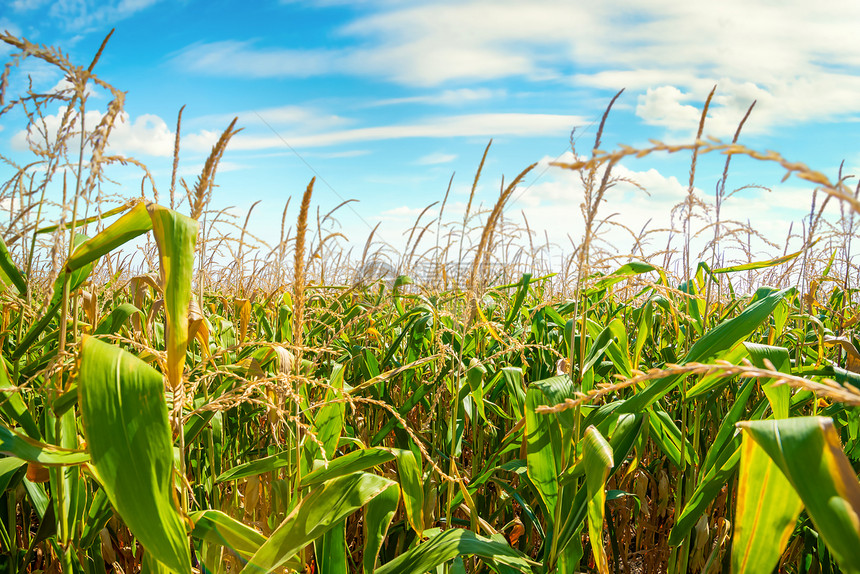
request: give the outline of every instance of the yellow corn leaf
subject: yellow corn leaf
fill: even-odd
[[[164,291],[166,322],[167,376],[172,388],[177,390],[182,384],[182,376],[188,340],[188,309],[191,297],[191,283],[198,224],[195,220],[158,205],[149,205],[149,212],[152,222],[152,227],[159,253],[162,281]]]

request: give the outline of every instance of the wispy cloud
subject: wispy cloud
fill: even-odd
[[[445,90],[441,92],[423,95],[397,98],[384,99],[369,103],[366,107],[372,107],[407,104],[450,105],[459,105],[504,97],[507,92],[501,89],[471,88],[463,88],[459,89]]]
[[[416,162],[417,165],[436,165],[449,163],[457,159],[457,154],[433,153],[420,157]]]
[[[20,12],[26,12],[34,10],[47,4],[49,0],[12,0],[9,2],[9,6],[13,11]]]
[[[195,176],[200,175],[204,167],[204,163],[200,162],[190,164],[181,164],[178,170],[178,174],[183,177]],[[218,164],[218,173],[224,173],[243,170],[249,168],[249,166],[244,164],[228,161],[220,161]]]
[[[384,220],[388,220],[401,221],[409,219],[413,219],[421,213],[425,209],[420,207],[416,208],[403,205],[398,207],[382,211],[378,214],[377,219]]]
[[[257,47],[254,42],[225,40],[224,41],[196,43],[173,55],[170,61],[183,69],[203,75],[250,78],[265,78],[292,77],[303,78],[340,72],[344,70],[343,60],[346,56],[344,51],[321,50],[308,49],[304,50],[273,47]]]
[[[292,105],[281,106],[251,110],[244,110],[233,113],[206,115],[187,120],[187,124],[193,126],[205,126],[222,125],[226,127],[233,118],[238,118],[237,123],[238,127],[258,127],[268,125],[280,129],[288,129],[302,133],[312,133],[350,125],[354,120],[326,112],[315,107]]]
[[[66,29],[76,31],[84,31],[109,25],[125,19],[158,3],[161,0],[54,0],[47,11],[47,15]],[[41,0],[17,0],[12,3],[12,8],[17,11],[31,11],[49,3]]]
[[[323,147],[349,143],[415,138],[484,137],[511,136],[532,137],[568,134],[573,126],[582,124],[587,121],[579,116],[565,115],[513,113],[478,114],[447,116],[428,118],[420,122],[400,125],[388,125],[332,131],[310,135],[293,135],[281,132],[280,136],[256,136],[239,134],[230,142],[233,150],[254,150],[283,147],[285,139],[293,148]],[[183,146],[200,150],[210,148],[218,136],[218,132],[204,131],[183,138]]]
[[[805,0],[788,0],[778,3],[726,0],[706,11],[668,0],[635,1],[613,0],[587,6],[562,0],[535,0],[525,3],[514,0],[440,0],[419,4],[395,2],[367,6],[366,13],[336,31],[350,47],[340,49],[268,47],[249,42],[226,41],[192,45],[174,58],[182,67],[199,73],[257,77],[303,77],[325,74],[354,75],[379,78],[411,87],[432,87],[454,82],[472,82],[517,77],[530,81],[573,81],[576,85],[616,90],[625,87],[638,94],[637,112],[645,122],[674,131],[694,131],[698,118],[692,113],[715,83],[720,85],[707,133],[728,136],[753,99],[759,100],[748,131],[766,132],[777,126],[832,119],[860,112],[860,43],[848,41],[860,16],[860,2],[841,0],[816,4],[813,10]],[[385,99],[381,103],[434,103],[433,95]],[[487,95],[473,87],[474,93],[452,91],[434,102]]]

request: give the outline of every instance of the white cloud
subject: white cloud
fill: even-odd
[[[24,12],[34,10],[43,6],[47,4],[47,0],[12,0],[9,4],[14,11],[20,12]]]
[[[161,0],[54,0],[47,14],[62,23],[69,30],[77,30],[102,27],[125,19],[159,2]],[[24,4],[32,4],[32,2],[24,2]]]
[[[6,17],[0,17],[0,30],[9,32],[14,36],[20,36],[20,28],[14,23]],[[6,46],[6,44],[4,43],[1,45]]]
[[[42,60],[34,58],[27,58],[21,62],[18,67],[13,67],[9,76],[9,84],[7,90],[7,96],[12,95],[24,95],[32,85],[33,90],[38,92],[47,90],[51,86],[55,85],[62,74],[58,68]],[[0,44],[0,46],[6,46],[6,44]]]
[[[182,177],[192,176],[196,176],[200,175],[204,167],[204,163],[201,162],[188,165],[182,164],[180,161],[180,167],[178,170],[178,175]],[[223,160],[218,163],[218,174],[223,173],[248,169],[249,166],[239,163]]]
[[[574,125],[584,123],[584,119],[578,116],[542,114],[495,113],[434,117],[410,124],[378,126],[326,132],[310,135],[298,135],[294,137],[289,133],[282,133],[283,138],[276,136],[255,136],[239,134],[232,139],[230,146],[232,150],[253,150],[284,147],[284,140],[295,148],[321,147],[349,143],[410,138],[421,138],[527,136],[566,135]],[[199,133],[183,137],[183,147],[200,151],[209,150],[221,133],[203,130]]]
[[[8,213],[15,213],[20,211],[21,205],[20,199],[15,199],[6,197],[1,199],[0,200],[0,211]]]
[[[685,199],[688,185],[653,168],[638,172],[619,163],[613,171],[614,176],[635,182],[646,191],[638,189],[629,183],[621,182],[608,190],[598,211],[598,220],[607,218],[638,234],[647,223],[646,230],[681,229],[681,222],[671,216],[673,208]],[[585,229],[580,207],[584,200],[583,187],[579,173],[551,166],[543,177],[529,187],[521,186],[506,209],[506,217],[519,218],[519,210],[525,210],[532,230],[543,236],[543,230],[547,230],[551,241],[560,245],[569,245],[568,235],[578,244]],[[797,232],[799,222],[808,212],[812,196],[812,189],[783,184],[771,192],[757,189],[745,190],[724,202],[721,213],[721,220],[748,223],[765,237],[778,243],[784,241],[793,220]],[[622,253],[633,246],[633,235],[618,226],[604,224],[604,240]],[[644,253],[665,249],[668,233],[662,232],[650,234]],[[705,231],[694,242],[694,256],[712,235],[713,231]],[[709,220],[695,219],[692,226],[694,232],[701,230]],[[696,194],[708,204],[713,202],[712,196],[696,188]],[[559,160],[563,163],[572,161],[569,151]],[[539,170],[555,158],[544,158],[540,163]],[[753,245],[765,248],[760,242],[754,240]],[[834,205],[831,214],[839,211]],[[679,237],[673,243],[679,245]]]
[[[359,157],[368,155],[372,152],[368,150],[344,150],[346,151],[328,152],[314,152],[303,154],[309,157],[317,157],[323,159],[338,159]]]
[[[412,220],[425,210],[422,208],[413,208],[405,205],[379,212],[377,219],[384,220]]]
[[[321,50],[302,50],[256,47],[253,42],[225,40],[215,42],[194,44],[173,55],[172,60],[176,65],[190,71],[207,75],[252,78],[295,77],[302,78],[323,75],[338,71],[345,54],[339,51]]]
[[[311,133],[345,126],[353,122],[352,120],[311,107],[291,105],[240,111],[235,113],[200,116],[189,120],[187,124],[193,126],[203,126],[222,125],[226,128],[233,118],[238,118],[237,127],[264,126],[269,125],[277,129],[286,128],[303,133]]]
[[[174,135],[164,121],[156,115],[145,114],[133,119],[124,111],[118,118],[110,135],[108,151],[112,154],[157,156],[164,157],[173,155]],[[14,149],[21,151],[29,149],[31,143],[41,146],[45,145],[43,131],[47,133],[49,142],[54,143],[65,111],[65,107],[60,107],[56,114],[46,115],[43,123],[31,126],[29,130],[21,130],[12,136],[11,142]],[[101,120],[104,114],[95,110],[86,112],[85,121],[88,130],[94,128]],[[80,145],[80,138],[74,137],[68,140],[69,149],[77,149]]]
[[[421,165],[436,165],[449,163],[455,160],[458,156],[454,154],[446,154],[436,152],[438,153],[433,153],[423,156],[416,161],[416,164]]]
[[[74,85],[65,78],[61,78],[52,88],[47,91],[48,94],[59,94],[63,92],[74,90]],[[99,97],[100,93],[97,91],[92,83],[87,83],[85,90],[86,98]]]
[[[637,116],[643,118],[647,124],[656,125],[662,125],[671,129],[677,129],[681,128],[688,129],[693,122],[697,123],[701,113],[694,105],[681,103],[693,99],[673,86],[661,86],[657,88],[649,88],[645,94],[639,96],[636,111]]]
[[[504,97],[507,92],[501,89],[495,90],[483,88],[464,88],[460,89],[445,90],[441,92],[423,95],[380,100],[367,105],[367,107],[372,107],[405,104],[455,105],[460,105],[480,101]]]
[[[765,133],[777,126],[841,118],[860,113],[860,73],[860,43],[853,42],[855,24],[860,18],[860,3],[852,0],[837,0],[811,5],[804,0],[778,2],[727,0],[703,9],[702,5],[665,0],[610,0],[586,5],[565,0],[438,0],[418,5],[398,2],[366,6],[364,14],[336,31],[354,47],[340,50],[264,48],[248,42],[227,41],[190,46],[176,60],[196,72],[252,77],[301,76],[336,74],[369,76],[418,87],[516,77],[534,81],[570,78],[574,84],[615,90],[625,87],[643,98],[637,108],[647,122],[675,131],[694,132],[699,118],[693,114],[714,84],[719,85],[706,133],[728,137],[753,99],[759,100],[747,129]],[[387,103],[421,101],[401,97]]]

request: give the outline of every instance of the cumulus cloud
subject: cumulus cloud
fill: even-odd
[[[635,238],[643,229],[648,233],[643,248],[646,254],[664,249],[668,239],[667,229],[682,230],[679,214],[672,217],[672,210],[684,201],[687,194],[687,184],[654,168],[639,171],[622,164],[616,165],[613,174],[622,180],[608,190],[598,211],[598,219],[609,220],[602,227],[602,241],[623,253],[632,247]],[[560,245],[569,245],[569,241],[579,242],[584,232],[584,219],[580,208],[584,200],[583,186],[579,173],[551,166],[538,181],[517,191],[507,207],[507,217],[520,218],[519,211],[525,212],[532,230],[546,230],[551,241]],[[748,223],[765,237],[778,243],[786,237],[792,221],[799,222],[808,211],[812,195],[810,188],[783,185],[773,190],[749,189],[726,201],[722,206],[721,221]],[[713,211],[706,215],[697,209],[696,214],[704,217],[693,220],[693,232],[700,230],[713,218]],[[713,234],[711,230],[701,233],[694,241],[694,248],[697,252]],[[697,188],[694,193],[709,206],[714,198]],[[764,253],[778,254],[754,239],[752,244]],[[572,155],[568,151],[559,161],[563,163],[573,161]],[[539,165],[540,169],[556,158],[543,158]],[[675,245],[680,244],[676,233]],[[722,247],[731,245],[727,240]]]
[[[701,111],[693,105],[682,102],[692,100],[692,97],[673,86],[662,86],[655,88],[649,88],[645,94],[639,96],[636,111],[637,116],[643,118],[647,124],[660,125],[674,129],[684,128],[688,129],[693,122],[698,123]]]
[[[121,154],[130,156],[141,155],[160,157],[166,157],[173,154],[174,134],[163,120],[158,115],[146,114],[133,118],[123,111],[118,118],[110,135],[108,151],[113,154]],[[33,145],[44,147],[47,141],[51,146],[55,140],[66,108],[61,106],[56,114],[46,115],[43,122],[33,125],[27,130],[20,130],[11,137],[12,148],[19,151],[27,150]],[[85,123],[88,128],[96,127],[104,115],[96,110],[86,112]],[[76,137],[72,137],[68,143],[71,149],[77,149],[81,141]]]
[[[62,78],[50,89],[46,92],[49,94],[60,94],[64,92],[73,93],[74,85],[65,78]],[[87,83],[85,90],[85,94],[87,98],[100,97],[100,93],[97,91],[92,83]]]

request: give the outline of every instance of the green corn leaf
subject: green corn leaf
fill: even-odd
[[[770,292],[751,304],[737,317],[724,321],[696,341],[681,362],[682,364],[707,361],[722,352],[732,348],[739,342],[743,340],[759,327],[782,300],[788,290]],[[657,380],[645,389],[637,393],[620,407],[625,412],[641,412],[683,381],[684,375],[676,375]]]
[[[613,465],[611,473],[615,472],[625,461],[641,431],[645,419],[642,415],[622,414],[615,418],[606,418],[597,426],[597,430],[602,434],[611,436],[610,442],[614,455]],[[575,466],[564,471],[559,482],[563,485],[567,485],[577,478],[585,474],[585,461],[581,458]]]
[[[0,402],[0,409],[7,418],[16,423],[24,430],[30,438],[37,440],[41,438],[41,434],[32,415],[23,399],[20,395],[18,390],[11,390],[13,386],[7,370],[5,361],[0,358]]]
[[[234,467],[224,472],[215,479],[216,483],[226,482],[270,472],[290,465],[295,463],[295,452],[292,448],[273,455],[248,462]]]
[[[345,519],[324,534],[314,542],[315,554],[320,574],[349,574],[347,559],[346,536],[345,528],[346,524]]]
[[[629,354],[629,345],[626,326],[621,320],[614,318],[607,327],[614,339],[607,349],[606,354],[613,363],[619,372],[626,377],[632,377],[632,364]]]
[[[592,288],[594,290],[602,290],[623,280],[633,276],[656,270],[657,268],[650,264],[637,261],[633,261],[623,265],[613,273],[597,281]]]
[[[754,365],[760,368],[766,368],[765,360],[769,361],[780,372],[790,373],[790,356],[788,348],[745,342],[744,344]],[[788,418],[791,395],[791,388],[787,385],[774,386],[776,381],[770,380],[767,382],[762,381],[762,388],[770,403],[775,418]]]
[[[644,427],[644,416],[626,414],[618,416],[617,423],[609,441],[609,445],[613,454],[613,465],[610,470],[607,478],[613,476],[621,467],[633,446],[637,435]],[[569,504],[565,505],[566,511],[562,524],[559,536],[559,557],[563,557],[565,548],[573,544],[578,544],[577,532],[581,530],[587,513],[588,493],[586,488],[580,488],[572,496],[568,494]],[[564,493],[571,493],[573,489],[568,487]],[[610,425],[604,421],[601,425],[605,424],[608,428]]]
[[[106,493],[104,489],[99,489],[94,494],[91,502],[86,514],[86,518],[81,532],[79,548],[86,549],[93,545],[99,536],[99,532],[104,528],[108,521],[113,515],[113,511]]]
[[[54,400],[51,404],[51,409],[56,416],[61,416],[71,409],[77,402],[78,398],[78,390],[77,385],[71,385],[68,390]]]
[[[726,377],[720,372],[715,372],[701,377],[692,387],[688,389],[685,396],[688,400],[729,385],[731,378]],[[743,359],[748,357],[749,354],[745,346],[741,343],[728,350],[718,354],[714,359],[722,360],[734,364],[740,364]]]
[[[87,225],[90,223],[121,213],[129,208],[129,204],[124,204],[100,214],[83,219],[77,220],[75,227],[76,228]],[[36,234],[44,234],[53,232],[60,228],[65,229],[69,229],[73,226],[70,221],[62,225],[54,225],[41,228],[36,231]]]
[[[363,574],[371,574],[375,568],[380,550],[398,506],[400,497],[400,489],[397,484],[393,484],[368,502],[365,509],[364,524],[364,550],[362,560],[362,568]]]
[[[512,568],[519,572],[528,573],[532,572],[529,561],[521,554],[512,548],[503,540],[490,540],[465,529],[449,529],[412,548],[375,570],[374,574],[423,574],[434,569],[440,565],[459,556],[478,556],[489,561]]]
[[[25,295],[27,292],[27,284],[22,274],[14,262],[10,253],[1,236],[0,238],[0,279],[4,284],[14,286],[20,295]]]
[[[737,574],[768,574],[772,572],[787,544],[803,505],[795,490],[780,469],[751,436],[745,435],[742,442],[739,484],[732,552],[732,573]]]
[[[405,417],[435,386],[430,384],[425,384],[418,387],[406,401],[402,407],[397,410],[401,417]],[[397,418],[391,417],[373,437],[369,443],[373,446],[377,445],[382,442],[385,437],[399,424]],[[443,370],[438,381],[448,371]]]
[[[72,467],[50,469],[51,493],[64,492],[64,497],[54,499],[58,530],[58,541],[67,546],[73,535],[72,528],[79,510],[79,505],[83,505],[84,501],[80,499],[80,492],[81,482],[79,469]],[[50,441],[58,443],[65,449],[73,450],[78,447],[78,438],[75,411],[68,410],[59,417],[49,413],[47,417],[47,437]]]
[[[474,405],[481,420],[486,420],[486,415],[484,405],[484,395],[483,382],[487,372],[486,368],[482,365],[478,359],[472,358],[470,362],[470,366],[466,371],[466,378],[472,399]],[[472,424],[479,424],[476,419]],[[472,417],[472,412],[468,414]]]
[[[19,470],[26,464],[26,460],[11,456],[0,458],[0,492],[5,492],[10,485],[21,480],[22,476],[15,477],[16,474],[19,474]]]
[[[91,467],[117,512],[149,553],[166,567],[180,573],[190,573],[190,553],[182,518],[174,505],[173,484],[173,450],[162,375],[144,362],[119,348],[91,337],[83,337],[78,384],[82,426],[92,460]]]
[[[103,255],[152,229],[152,221],[147,212],[146,204],[141,201],[116,221],[92,238],[80,245],[69,258],[66,262],[65,268],[69,273],[97,260]]]
[[[754,262],[711,270],[713,274],[720,274],[759,269],[776,266],[789,261],[797,257],[806,250],[800,250],[800,251],[766,261]],[[819,241],[817,238],[810,247]]]
[[[704,329],[703,317],[704,309],[704,303],[702,295],[697,286],[698,283],[694,277],[689,280],[682,282],[678,287],[679,291],[685,294],[682,298],[683,308],[692,320],[692,325],[695,330],[697,335],[701,336]]]
[[[843,569],[849,572],[860,572],[860,525],[857,518],[860,514],[860,484],[850,462],[841,448],[839,437],[831,419],[822,417],[800,417],[786,419],[742,422],[737,425],[766,452],[794,488],[820,535]]]
[[[26,473],[26,461],[15,457],[8,456],[0,458],[0,492],[4,492],[11,487],[15,489]],[[10,538],[9,533],[5,526],[4,521],[0,521],[0,543],[2,543],[4,548],[13,548]]]
[[[322,466],[302,477],[301,483],[302,487],[308,487],[344,475],[367,470],[395,459],[395,455],[388,449],[380,447],[372,447],[370,448],[357,450],[330,461],[327,468]]]
[[[320,407],[314,418],[312,432],[317,440],[307,439],[304,444],[304,457],[302,474],[310,473],[315,460],[322,460],[324,455],[327,462],[333,458],[342,430],[345,407],[345,403],[340,400],[344,373],[342,365],[336,365],[329,380],[329,388],[326,394],[324,406]]]
[[[538,492],[545,507],[548,517],[554,516],[558,497],[559,481],[562,471],[563,430],[560,421],[572,417],[570,411],[543,415],[535,412],[536,408],[543,405],[553,405],[561,402],[572,393],[572,385],[568,376],[559,376],[533,383],[529,386],[526,397],[525,414],[527,461],[528,475]],[[572,428],[572,424],[567,420],[566,428]]]
[[[717,458],[722,452],[733,438],[739,432],[735,426],[743,414],[751,394],[755,387],[755,381],[751,380],[747,380],[740,389],[736,396],[735,401],[728,413],[721,423],[716,436],[713,440],[704,461],[702,468],[702,473],[708,473],[713,467]],[[737,445],[734,447],[736,451]]]
[[[423,509],[424,503],[424,495],[421,466],[412,451],[403,449],[393,449],[393,453],[397,460],[399,480],[402,491],[404,504],[408,521],[420,538],[423,532],[425,522]]]
[[[726,483],[731,479],[739,464],[741,451],[741,438],[735,425],[743,414],[751,393],[757,383],[751,379],[746,381],[740,390],[732,407],[722,422],[701,467],[700,479],[693,493],[690,497],[670,533],[669,544],[674,546],[682,542],[698,520]]]
[[[365,473],[354,473],[321,484],[303,499],[252,557],[242,571],[244,574],[267,573],[281,567],[298,551],[340,523],[347,517],[396,483],[383,477]]]
[[[31,462],[38,463],[44,466],[59,466],[83,464],[90,461],[90,455],[84,451],[63,448],[35,440],[18,434],[4,426],[0,426],[0,452]]]
[[[130,303],[122,303],[113,309],[108,316],[101,321],[94,332],[95,335],[110,334],[116,334],[131,316],[138,314],[142,319],[145,318],[141,310]]]
[[[254,529],[232,518],[221,511],[213,510],[206,510],[190,513],[189,518],[193,526],[191,532],[192,537],[221,546],[229,550],[233,551],[247,559],[254,555],[266,540],[265,536]]]
[[[11,487],[13,493],[26,474],[26,461],[13,457],[12,456],[0,458],[0,492],[4,492]],[[9,532],[5,525],[5,521],[0,521],[0,543],[2,543],[4,548],[13,548],[13,544],[10,538]]]
[[[637,325],[636,339],[634,345],[634,351],[633,366],[638,367],[640,360],[642,351],[647,340],[651,335],[651,331],[653,324],[654,310],[653,312],[654,304],[649,300],[643,304],[640,312],[640,316]]]
[[[140,574],[174,574],[174,572],[156,559],[153,553],[144,549],[141,564]]]
[[[591,426],[586,429],[584,440],[584,451],[583,458],[585,462],[586,485],[588,498],[587,505],[588,527],[590,540],[597,570],[602,574],[608,574],[608,567],[603,540],[603,530],[606,492],[605,487],[609,472],[613,465],[613,453],[612,448],[606,440],[595,427]]]
[[[648,410],[649,421],[651,432],[650,436],[661,451],[665,453],[676,468],[681,468],[682,464],[681,457],[681,450],[683,445],[685,465],[694,465],[698,463],[698,457],[689,441],[682,437],[679,429],[668,413],[658,409]]]
[[[505,329],[508,329],[518,315],[528,291],[530,281],[532,276],[528,273],[522,275],[521,281],[519,282],[518,287],[514,301],[510,311],[506,317],[504,325]]]

